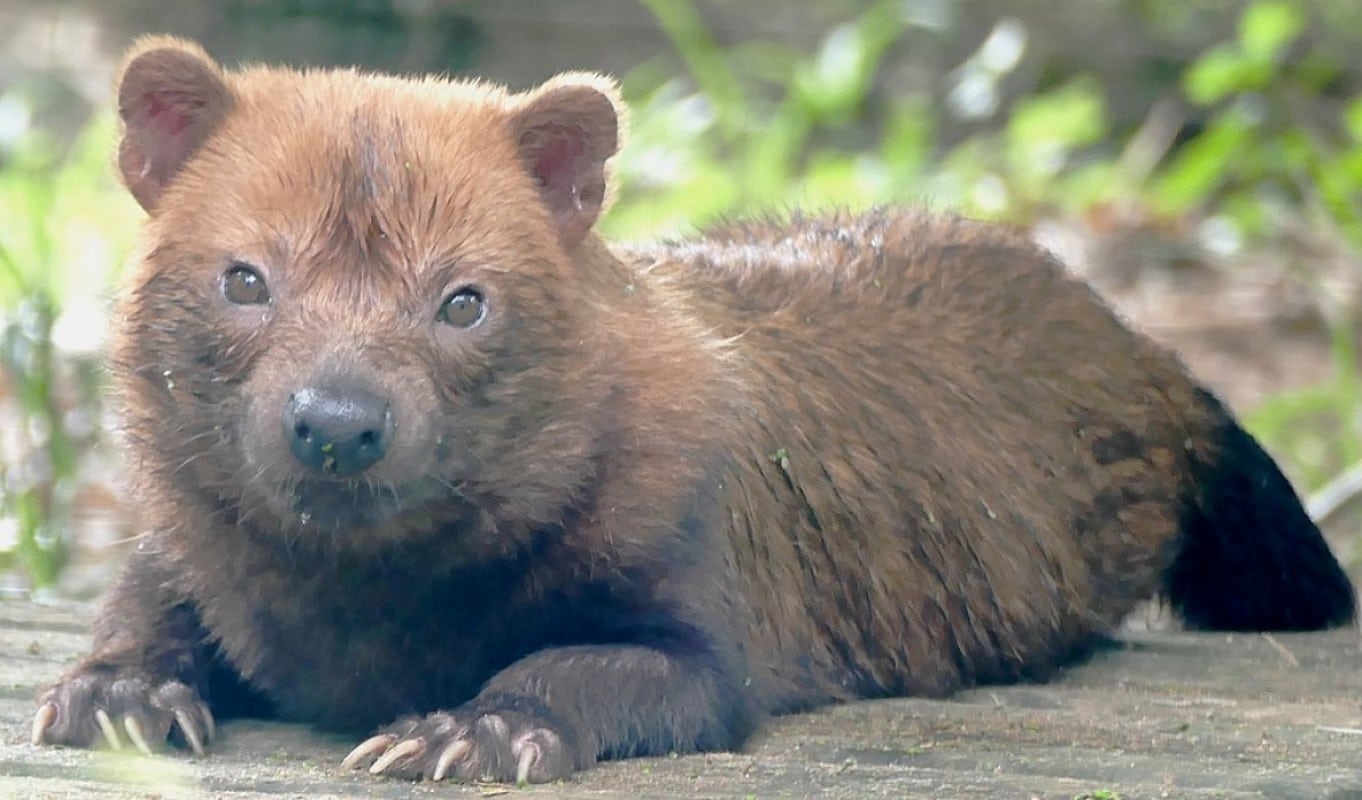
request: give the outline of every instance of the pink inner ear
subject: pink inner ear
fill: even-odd
[[[142,92],[132,107],[124,110],[127,127],[127,137],[120,151],[120,163],[132,194],[147,208],[151,208],[163,187],[187,157],[194,144],[193,127],[205,111],[208,100],[192,91],[161,89]]]
[[[178,136],[193,122],[194,118],[205,106],[204,100],[190,92],[170,90],[144,92],[143,99],[146,119],[153,135],[172,137]]]
[[[604,197],[603,163],[590,153],[584,131],[577,126],[551,123],[538,125],[521,138],[521,147],[546,204],[553,215],[561,237],[565,243],[574,244],[585,236],[599,215]]]
[[[575,177],[580,168],[584,148],[580,132],[568,127],[555,125],[542,128],[534,133],[541,141],[535,154],[533,172],[540,185],[554,193],[565,191],[572,192]]]
[[[123,136],[119,145],[118,162],[125,184],[141,205],[153,213],[160,195],[195,149],[207,136],[231,106],[233,97],[211,61],[201,53],[176,45],[150,48],[134,57],[125,68],[118,87],[118,112],[124,124]]]

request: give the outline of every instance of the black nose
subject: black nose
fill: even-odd
[[[393,429],[392,415],[386,399],[362,390],[312,387],[296,392],[285,406],[283,414],[284,434],[296,459],[311,470],[339,476],[353,475],[362,472],[385,457]]]

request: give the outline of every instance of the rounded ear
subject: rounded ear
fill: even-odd
[[[143,208],[152,213],[164,188],[192,154],[220,122],[231,105],[232,95],[217,64],[197,45],[171,37],[155,36],[139,40],[127,53],[117,81],[118,112],[124,126],[118,154],[118,165],[125,185]]]
[[[622,137],[624,107],[613,82],[601,76],[583,73],[570,73],[559,76],[526,95],[512,112],[511,121],[513,135],[523,162],[538,186],[542,199],[552,214],[561,240],[566,247],[574,246],[584,238],[609,204],[611,190],[607,162],[617,151]]]

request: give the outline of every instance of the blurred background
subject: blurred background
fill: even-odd
[[[704,0],[180,0],[0,0],[0,593],[87,595],[99,589],[133,530],[116,499],[120,464],[100,398],[100,359],[107,300],[141,214],[112,178],[111,73],[122,50],[140,33],[162,31],[195,37],[224,64],[258,60],[303,65],[353,64],[391,71],[473,73],[524,88],[564,69],[594,69],[619,75],[634,110],[631,141],[618,162],[621,197],[603,227],[616,237],[682,234],[720,216],[760,208],[910,202],[1004,220],[1030,229],[1144,330],[1180,351],[1192,369],[1222,394],[1282,462],[1357,578],[1362,572],[1362,519],[1353,500],[1362,481],[1362,391],[1357,346],[1362,280],[1362,8],[1353,0]]]

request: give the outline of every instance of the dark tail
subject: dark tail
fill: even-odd
[[[1356,619],[1356,590],[1275,462],[1214,397],[1204,396],[1221,421],[1209,447],[1198,447],[1194,453],[1194,493],[1184,513],[1182,549],[1166,576],[1166,592],[1171,605],[1190,628],[1239,631],[1312,630],[1342,625]]]

